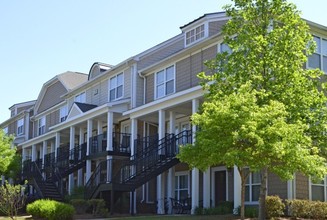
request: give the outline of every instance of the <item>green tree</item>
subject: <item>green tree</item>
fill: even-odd
[[[11,164],[15,157],[16,149],[11,147],[13,146],[12,145],[13,137],[11,136],[6,135],[2,129],[0,129],[0,175],[2,175],[6,173],[10,164]]]
[[[303,65],[307,60],[307,56],[314,51],[315,45],[306,23],[301,19],[300,14],[295,5],[288,3],[284,0],[234,0],[234,5],[225,6],[227,16],[231,18],[223,28],[224,42],[232,50],[217,55],[215,60],[207,62],[207,67],[211,70],[210,74],[202,73],[198,74],[202,80],[202,84],[207,93],[200,111],[192,116],[192,122],[200,128],[196,135],[196,140],[194,146],[187,146],[182,148],[179,158],[193,167],[197,167],[203,170],[212,165],[225,164],[229,167],[236,165],[240,173],[242,184],[242,197],[241,216],[244,220],[244,196],[245,182],[249,171],[254,172],[260,171],[262,175],[259,205],[259,219],[264,219],[267,174],[268,170],[277,174],[283,179],[291,179],[296,171],[300,171],[307,175],[322,179],[326,173],[325,158],[327,113],[324,85],[321,80],[323,73],[319,70],[303,70]]]

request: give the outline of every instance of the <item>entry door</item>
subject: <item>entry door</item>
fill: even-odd
[[[226,201],[226,171],[216,171],[215,174],[215,206],[218,206],[219,203],[225,201]]]

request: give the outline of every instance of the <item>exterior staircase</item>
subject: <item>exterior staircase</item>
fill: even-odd
[[[88,182],[85,187],[85,199],[95,198],[103,191],[119,191],[128,192],[133,191],[147,182],[180,162],[176,157],[179,152],[179,146],[192,143],[192,133],[190,130],[186,130],[176,135],[168,134],[162,139],[154,143],[155,146],[148,146],[147,149],[136,154],[128,160],[108,160],[100,162],[95,171]]]

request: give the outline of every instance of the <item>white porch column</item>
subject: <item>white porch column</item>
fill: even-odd
[[[76,127],[72,126],[70,128],[70,151],[74,149],[75,145],[75,128]],[[73,193],[74,183],[74,173],[72,173],[69,175],[68,188],[68,194],[71,195],[72,191]],[[69,158],[72,159],[74,158]]]
[[[211,174],[210,170],[211,172],[210,166],[203,174],[203,208],[210,208],[211,204],[210,203],[211,194],[210,189]]]
[[[43,167],[45,164],[45,157],[47,153],[47,141],[43,141],[42,146],[42,159]]]
[[[167,195],[169,207],[168,208],[168,213],[171,214],[172,214],[172,206],[170,198],[174,198],[175,182],[175,168],[173,167],[168,170],[167,183]],[[169,131],[171,134],[175,134],[175,122],[176,116],[175,112],[171,111],[169,113]],[[171,150],[173,150],[172,148]]]
[[[83,184],[83,168],[82,168],[78,170],[77,183],[78,186],[82,186]],[[79,145],[81,146],[84,142],[84,134],[83,129],[84,128],[80,127],[79,132]],[[80,155],[81,157],[81,153],[82,149],[80,149],[81,151],[80,150]]]
[[[131,156],[135,156],[134,155],[136,151],[136,147],[138,147],[134,145],[134,140],[137,139],[137,128],[138,120],[136,118],[132,118],[131,121],[131,142],[130,140],[131,146],[130,145],[131,152]],[[136,193],[135,191],[130,193],[130,206],[131,208],[133,203],[133,213],[131,209],[130,212],[130,213],[135,214],[137,213],[136,206]],[[136,168],[134,165],[132,169],[132,173],[134,173],[136,172]],[[132,198],[134,198],[134,201],[132,201]],[[134,193],[134,195],[131,194]]]
[[[101,120],[98,120],[97,123],[97,135],[102,135],[102,139],[103,137],[103,124]],[[102,152],[102,147],[103,143],[101,138],[99,138],[98,144],[97,149],[98,147],[97,151],[99,152]]]
[[[55,154],[55,158],[57,158],[58,154],[57,156],[57,150],[60,146],[60,141],[61,143],[60,137],[60,133],[58,132],[56,132],[55,141],[55,152],[54,150]]]
[[[233,172],[234,178],[234,210],[236,210],[241,204],[241,177],[238,170],[237,166],[234,166]]]
[[[32,146],[32,156],[31,154],[32,158],[31,157],[32,161],[32,162],[36,161],[37,152],[36,147],[36,146],[34,143]]]
[[[107,149],[105,150],[109,151],[113,151],[113,112],[108,112],[107,115]]]
[[[27,153],[26,150],[27,152],[26,148],[22,147],[22,161],[25,161],[26,159],[27,154],[26,156]]]
[[[90,146],[91,145],[90,140],[91,136],[92,138],[93,123],[92,119],[89,119],[87,122],[87,149],[86,154],[87,156],[90,155]],[[91,160],[88,159],[86,162],[86,182],[90,179],[91,175]]]
[[[161,174],[157,176],[157,214],[164,214],[165,210],[164,209],[164,186],[164,176],[165,175]],[[163,110],[159,110],[159,120],[158,135],[160,141],[165,135],[165,111]],[[160,155],[163,152],[159,152]]]
[[[199,170],[196,168],[195,167],[192,171],[192,189],[191,193],[192,197],[192,208],[191,213],[194,214],[195,208],[199,206]],[[198,111],[199,105],[199,100],[197,99],[193,99],[192,102],[192,114],[196,113]],[[196,127],[195,125],[192,126],[193,142],[195,141],[195,137]]]

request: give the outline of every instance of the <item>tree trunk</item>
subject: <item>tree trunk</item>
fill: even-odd
[[[241,220],[244,220],[245,218],[245,183],[244,179],[242,175],[243,175],[245,174],[241,174],[241,211],[240,209]],[[243,171],[242,173],[244,173]]]
[[[267,167],[266,167],[261,170],[261,185],[260,190],[259,207],[259,211],[258,220],[265,220],[266,218],[266,210],[265,203],[266,199],[267,183],[267,178],[268,172]]]

